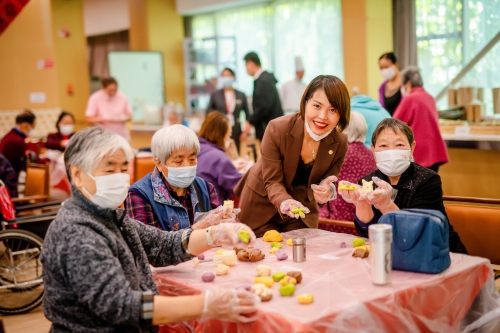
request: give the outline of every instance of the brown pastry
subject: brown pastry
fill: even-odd
[[[302,275],[300,271],[291,271],[293,272],[289,272],[286,274],[292,278],[295,278],[297,283],[297,284],[301,282],[302,280]]]
[[[368,257],[369,255],[369,251],[361,247],[359,248],[355,248],[355,249],[352,255],[354,257],[363,258],[363,259]]]
[[[233,248],[237,253],[237,257],[240,261],[255,262],[262,260],[266,257],[265,256],[260,250],[256,249],[245,249],[247,250]]]

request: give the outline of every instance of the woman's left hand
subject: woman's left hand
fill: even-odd
[[[319,185],[313,184],[311,186],[315,199],[318,203],[323,204],[329,201],[336,199],[337,195],[335,186],[333,182],[337,181],[337,177],[333,175],[328,177],[321,181]]]
[[[384,181],[377,177],[372,177],[372,179],[377,186],[377,188],[373,192],[369,193],[367,197],[367,201],[378,209],[381,210],[387,208],[393,204],[394,198],[395,193],[393,187],[388,183]]]
[[[219,206],[218,208],[214,209],[209,212],[203,217],[201,221],[197,222],[192,225],[192,228],[196,230],[199,229],[205,229],[211,226],[217,225],[221,223],[222,221],[227,222],[236,222],[236,216],[230,207]]]
[[[240,231],[244,230],[248,231],[250,235],[250,239],[249,243],[243,245],[251,245],[255,242],[256,238],[254,233],[247,225],[240,223],[222,223],[212,227],[210,231],[213,242],[215,246],[227,246],[229,247],[240,246],[243,244],[240,239],[238,235]]]

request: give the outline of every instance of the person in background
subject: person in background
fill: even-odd
[[[130,136],[126,127],[126,122],[130,120],[132,115],[132,109],[125,94],[119,91],[118,90],[118,82],[112,77],[105,77],[101,79],[102,89],[97,91],[90,96],[85,114],[88,122],[92,124],[98,123],[102,125],[107,129],[120,135],[128,141],[130,140]]]
[[[74,133],[74,125],[75,123],[74,116],[70,113],[66,111],[62,111],[56,123],[56,128],[58,132],[49,134],[46,141],[45,146],[47,149],[58,150],[64,152],[69,140]]]
[[[228,118],[223,114],[219,112],[213,112],[208,114],[198,134],[200,143],[200,152],[198,156],[198,161],[197,176],[207,181],[215,186],[217,193],[219,203],[229,199],[234,193],[234,189],[243,176],[235,167],[225,152],[225,148],[229,147],[231,134],[231,127]]]
[[[220,208],[215,187],[203,179],[196,176],[198,162],[197,157],[200,151],[200,145],[199,140],[194,131],[180,124],[176,124],[159,130],[152,136],[151,149],[156,167],[153,172],[149,173],[130,187],[125,206],[129,217],[167,231],[174,231],[192,227],[196,229],[202,226],[210,225],[220,221],[225,214]],[[195,223],[195,212],[210,212],[205,220]]]
[[[258,237],[262,237],[267,230],[285,232],[302,228],[318,228],[318,204],[322,205],[336,198],[336,189],[334,184],[344,162],[347,149],[347,136],[341,132],[349,125],[350,111],[350,101],[347,87],[338,77],[326,75],[320,75],[313,79],[305,91],[301,101],[300,112],[275,119],[270,122],[261,145],[261,157],[253,167],[249,170],[238,184],[234,191],[240,199],[241,212],[239,216],[240,220],[252,228]],[[295,209],[301,209],[303,214],[299,214]]]
[[[379,59],[379,64],[380,72],[385,81],[381,85],[379,89],[379,102],[389,113],[392,116],[400,102],[402,98],[400,90],[401,88],[401,82],[398,62],[394,53],[390,52],[388,53],[384,53]]]
[[[344,163],[338,177],[339,180],[354,183],[358,182],[360,178],[376,169],[375,161],[372,152],[364,146],[367,130],[367,124],[362,114],[355,112],[351,112],[349,125],[344,131],[348,139],[348,147]],[[320,208],[319,217],[337,220],[350,221],[354,221],[355,207],[353,204],[347,202],[340,197],[335,200],[329,202]],[[318,228],[334,232],[348,233],[357,235],[356,231],[350,228],[338,226],[334,226],[320,223]]]
[[[15,127],[2,138],[0,142],[0,153],[8,160],[15,172],[17,178],[22,170],[25,170],[27,158],[27,154],[30,154],[27,142],[36,126],[36,116],[29,110],[25,110],[15,118]]]
[[[446,145],[441,135],[439,124],[438,114],[435,100],[423,87],[423,83],[421,75],[418,68],[414,66],[409,66],[401,74],[403,86],[401,89],[404,97],[393,116],[409,125],[415,135],[415,140],[419,143],[414,153],[414,161],[419,164],[436,172],[438,172],[440,165],[447,163],[449,159]]]
[[[175,232],[165,232],[132,219],[119,207],[125,198],[130,184],[128,164],[133,156],[132,150],[126,140],[117,134],[106,130],[101,126],[93,126],[76,133],[70,141],[65,152],[65,162],[67,173],[72,185],[72,198],[66,200],[48,229],[41,253],[44,291],[43,308],[44,314],[53,323],[50,332],[158,332],[159,325],[201,318],[214,318],[225,320],[249,322],[256,319],[255,313],[258,299],[252,292],[230,289],[208,289],[198,295],[168,297],[160,295],[152,275],[150,266],[161,267],[178,264],[189,260],[215,246],[233,247],[239,244],[238,231],[245,230],[250,233],[250,244],[254,244],[255,236],[249,228],[239,223],[223,223],[208,229],[196,230],[189,228]]]
[[[300,104],[301,98],[307,86],[302,80],[304,75],[304,68],[301,57],[295,57],[295,71],[296,77],[292,80],[283,84],[280,88],[279,92],[281,103],[283,109],[285,114],[289,114],[298,112],[300,108]]]
[[[252,125],[255,129],[256,138],[262,141],[266,127],[270,121],[278,117],[283,116],[283,112],[278,92],[276,88],[277,81],[273,74],[263,70],[261,67],[261,62],[259,56],[254,52],[250,52],[244,56],[247,73],[254,78],[254,87],[252,103],[253,109],[253,113],[247,121],[245,125],[245,128],[240,138],[241,141],[245,141],[250,132]]]
[[[168,117],[169,125],[182,124],[183,124],[184,121],[183,114],[177,111],[173,110],[174,111],[169,112]]]
[[[244,93],[233,88],[235,80],[235,72],[229,68],[225,68],[221,74],[220,80],[223,88],[212,93],[206,111],[207,114],[213,111],[218,111],[228,116],[230,126],[232,127],[232,133],[231,137],[234,141],[238,152],[240,148],[240,137],[242,132],[240,118],[242,111],[245,115],[245,119],[249,120],[249,111],[247,99]]]
[[[4,156],[3,154],[0,154],[0,180],[4,183],[8,190],[9,194],[11,198],[18,197],[18,179],[14,170],[8,160]]]
[[[379,102],[368,96],[364,95],[356,95],[351,98],[351,110],[358,112],[363,116],[367,124],[367,131],[365,136],[366,138],[364,143],[367,148],[370,148],[371,144],[371,137],[373,132],[380,122],[385,119],[392,116],[383,108]]]
[[[382,121],[373,133],[371,149],[375,157],[378,168],[358,181],[361,185],[363,179],[367,181],[372,181],[377,188],[366,197],[361,196],[359,191],[352,191],[338,190],[345,201],[354,204],[356,208],[354,220],[357,231],[363,237],[367,237],[369,225],[377,223],[382,215],[391,211],[410,208],[431,209],[440,211],[443,215],[447,216],[443,202],[443,194],[440,176],[433,171],[411,161],[417,145],[411,128],[399,119],[390,118]],[[449,244],[451,252],[462,253],[467,253],[466,247],[462,243],[458,234],[450,223],[449,228]]]

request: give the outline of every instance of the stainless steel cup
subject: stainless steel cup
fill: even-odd
[[[304,238],[293,238],[293,261],[296,262],[302,262],[306,261],[306,239]]]

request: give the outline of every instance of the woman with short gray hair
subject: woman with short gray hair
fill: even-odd
[[[367,124],[362,114],[358,112],[351,111],[350,120],[348,127],[344,131],[348,138],[348,147],[344,164],[339,174],[338,179],[355,183],[363,176],[371,172],[376,169],[375,161],[372,153],[364,144],[367,131]],[[331,201],[320,208],[320,217],[331,219],[349,221],[353,221],[356,207],[352,204],[345,201],[342,197],[338,197],[337,200]],[[347,233],[357,235],[357,232],[351,228],[330,225],[320,223],[318,228],[334,232]]]
[[[197,136],[193,130],[181,125],[172,125],[158,130],[152,137],[151,148],[156,168],[131,186],[125,205],[129,216],[146,224],[154,226],[167,231],[175,231],[193,226],[194,229],[203,228],[220,223],[224,219],[228,221],[234,221],[235,217],[232,211],[224,211],[219,205],[216,191],[214,186],[196,175],[198,161],[197,157],[200,151],[200,144]],[[199,221],[195,222],[195,213],[209,212]]]
[[[204,317],[243,321],[253,320],[252,316],[242,316],[255,311],[255,305],[258,301],[252,293],[232,290],[209,290],[202,294],[193,296],[165,297],[159,295],[149,267],[174,265],[188,260],[214,246],[235,246],[239,244],[238,234],[239,230],[248,230],[253,243],[255,236],[247,226],[239,223],[224,223],[204,230],[194,230],[190,228],[175,232],[164,232],[127,217],[125,211],[119,207],[127,194],[129,186],[128,162],[132,156],[131,148],[123,137],[95,126],[76,133],[70,140],[65,153],[65,163],[72,189],[73,197],[67,200],[48,229],[41,255],[44,284],[44,313],[52,323],[51,332],[157,332],[157,325]]]

